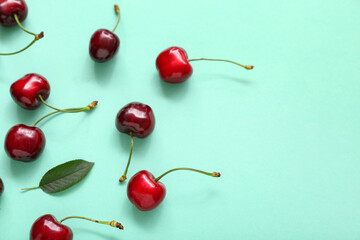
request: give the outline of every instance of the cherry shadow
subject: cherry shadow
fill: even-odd
[[[156,74],[154,74],[153,80],[154,82],[158,82],[160,86],[161,92],[166,98],[177,99],[175,100],[186,98],[186,96],[188,93],[188,91],[191,79],[189,79],[184,82],[178,84],[174,84],[168,83],[160,79],[160,78],[157,72]]]
[[[0,27],[1,44],[2,46],[6,46],[4,43],[13,41],[14,38],[19,37],[20,34],[28,35],[19,28],[21,27],[15,26],[11,27]],[[1,49],[0,51],[3,52],[7,52],[5,49]],[[29,40],[31,40],[31,36],[29,34]]]
[[[96,231],[89,228],[81,228],[75,227],[77,228],[72,228],[75,236],[77,237],[75,238],[80,238],[78,237],[82,235],[85,236],[93,238],[94,235],[94,239],[114,240],[118,240],[119,238],[112,236],[109,235],[104,233],[106,231],[102,232]],[[119,229],[115,229],[114,231],[120,231]],[[121,232],[119,232],[119,237],[121,234]]]
[[[249,86],[254,84],[254,82],[250,80],[232,75],[225,74],[219,73],[214,73],[210,74],[204,73],[205,74],[201,74],[201,77],[206,79],[206,81],[231,81],[242,84],[243,85],[247,85]]]
[[[5,155],[3,160],[1,161],[7,161],[10,166],[10,171],[16,181],[24,183],[24,179],[26,183],[32,183],[28,181],[30,180],[28,179],[35,179],[35,181],[31,184],[37,185],[42,177],[40,175],[38,180],[37,181],[35,176],[34,178],[34,173],[33,169],[39,169],[44,157],[44,153],[42,153],[35,161],[31,162],[22,162],[14,160]],[[44,150],[45,152],[46,150],[46,146]],[[23,186],[26,187],[28,186]]]
[[[163,205],[161,204],[164,204],[166,200],[162,203],[156,208],[150,211],[141,211],[134,206],[129,200],[125,201],[124,200],[125,205],[123,209],[125,209],[125,211],[124,215],[127,216],[131,216],[134,218],[135,222],[137,222],[139,227],[141,227],[145,229],[150,229],[152,228],[159,222],[158,219],[161,219]]]
[[[118,58],[117,54],[114,58],[106,62],[102,63],[97,63],[90,59],[88,60],[93,62],[93,68],[94,74],[98,82],[102,84],[105,83],[109,83],[114,73],[115,69],[117,65]],[[117,70],[117,72],[116,74],[120,75]]]

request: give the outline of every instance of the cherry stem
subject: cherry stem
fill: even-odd
[[[131,144],[129,157],[127,165],[125,171],[123,175],[119,180],[120,182],[124,182],[127,178],[126,176],[130,163],[132,155],[133,149],[133,134],[134,133],[130,132],[131,140]]]
[[[118,5],[114,5],[115,11],[118,17],[117,23],[116,24],[113,30],[112,31],[112,32],[116,32],[115,31],[120,21],[120,9]]]
[[[98,102],[96,101],[91,102],[88,106],[81,108],[76,108],[60,109],[45,115],[37,121],[35,123],[33,126],[34,127],[40,122],[46,118],[50,116],[60,112],[71,113],[76,113],[85,111],[89,111],[95,108]]]
[[[197,59],[188,59],[189,62],[194,61],[199,61],[203,60],[212,61],[219,61],[228,62],[242,67],[248,70],[250,70],[254,68],[254,66],[252,65],[244,65],[233,61],[222,59],[216,59],[204,58],[201,58]]]
[[[17,14],[14,14],[14,17],[16,22],[21,29],[25,32],[36,37],[37,34],[34,33],[29,31],[23,27],[18,18]]]
[[[35,37],[33,41],[25,47],[22,49],[18,51],[10,53],[0,53],[0,55],[14,55],[20,53],[24,51],[33,45],[35,42],[44,37],[44,33],[42,31],[40,34],[36,34],[25,29],[21,24],[16,14],[14,14],[14,16],[15,20],[20,28],[27,33],[34,36]]]
[[[199,170],[190,168],[176,168],[172,169],[164,173],[158,177],[154,179],[156,180],[153,181],[157,182],[163,177],[169,173],[180,170],[185,170],[192,171],[207,175],[213,177],[219,177],[221,176],[219,172],[212,172],[212,173]]]
[[[24,51],[33,45],[37,40],[35,38],[31,43],[24,48],[18,51],[10,53],[0,53],[0,55],[4,56],[15,55]]]
[[[124,229],[123,225],[120,223],[113,220],[114,221],[100,221],[84,217],[78,216],[70,216],[68,217],[67,217],[63,219],[59,222],[60,224],[64,221],[68,219],[73,219],[73,218],[86,220],[97,223],[111,226],[112,227],[118,228],[122,230]]]
[[[26,191],[30,190],[39,189],[40,187],[39,185],[38,187],[26,188],[21,188],[22,191]]]
[[[84,108],[75,108],[61,109],[54,107],[47,103],[40,94],[38,96],[42,103],[46,105],[48,107],[57,111],[62,112],[69,113],[73,113],[75,111],[81,110]]]

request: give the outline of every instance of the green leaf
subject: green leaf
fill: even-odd
[[[63,191],[71,187],[79,182],[86,177],[92,168],[94,164],[93,162],[88,162],[84,160],[78,159],[79,160],[74,160],[64,163],[53,168],[48,171],[43,177],[40,182],[39,186],[44,192],[49,193],[55,193]]]

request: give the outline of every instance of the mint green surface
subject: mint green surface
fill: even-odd
[[[29,15],[23,25],[34,32],[44,31],[46,36],[27,52],[13,57],[0,57],[1,145],[8,129],[18,123],[32,124],[39,118],[52,110],[43,106],[35,111],[25,111],[14,104],[9,93],[10,84],[29,72],[40,73],[48,79],[52,88],[49,103],[58,107],[82,107],[94,100],[100,101],[98,107],[91,113],[60,115],[40,124],[47,138],[45,151],[36,162],[25,164],[10,160],[2,149],[0,156],[0,176],[5,184],[5,192],[0,198],[0,239],[22,240],[28,238],[31,225],[40,215],[51,213],[59,219],[72,215],[78,215],[104,220],[118,220],[125,226],[124,231],[79,220],[69,220],[65,223],[72,228],[75,240],[156,239],[176,240],[191,239],[300,240],[359,239],[360,233],[360,80],[360,4],[358,0],[336,1],[279,1],[242,0],[120,1],[122,19],[116,32],[122,41],[117,57],[106,64],[93,63],[89,56],[88,47],[91,34],[99,28],[113,29],[116,19],[113,7],[114,1],[52,1],[28,1]],[[120,185],[117,180],[122,174],[129,154],[130,138],[115,129],[114,120],[118,109],[132,101],[140,101],[152,106],[156,119],[155,131],[146,139],[135,139],[133,159],[129,172],[129,177],[139,170],[147,169],[157,176],[173,167],[190,167],[210,171],[221,171],[220,180],[188,172],[176,172],[161,179],[167,188],[167,196],[159,208],[149,212],[140,212],[129,201],[126,195],[126,185]],[[230,64],[210,62],[193,62],[194,74],[187,82],[179,85],[169,85],[159,80],[155,66],[155,60],[158,53],[173,44],[186,49],[190,58],[224,58],[255,65],[254,71],[247,71]],[[40,190],[22,193],[19,188],[36,186],[45,172],[56,165],[77,158],[95,162],[94,168],[83,182],[60,194],[48,195]],[[10,29],[0,28],[0,52],[15,51],[33,39],[16,27]]]

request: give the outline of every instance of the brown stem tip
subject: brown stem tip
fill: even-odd
[[[120,223],[113,220],[112,222],[111,220],[110,226],[118,228],[122,230],[124,229],[123,225]]]
[[[119,13],[120,10],[118,5],[115,4],[114,6],[116,13]]]
[[[97,106],[98,102],[99,101],[94,101],[87,106],[91,109],[93,109]]]
[[[247,65],[246,64],[245,69],[250,70],[251,70],[255,67],[252,65]]]
[[[36,40],[38,40],[44,37],[44,32],[39,33],[41,34],[36,34],[35,37]]]
[[[127,179],[125,175],[123,175],[119,180],[119,182],[123,182]]]
[[[213,176],[216,177],[220,177],[222,175],[218,172],[213,172]]]

